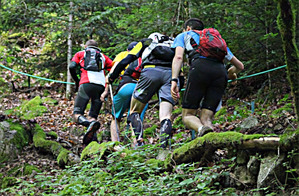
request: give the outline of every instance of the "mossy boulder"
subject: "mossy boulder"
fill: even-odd
[[[202,159],[206,159],[210,157],[209,153],[211,153],[218,148],[229,148],[241,145],[244,141],[256,139],[266,136],[261,134],[247,135],[242,134],[237,132],[228,131],[228,132],[217,133],[213,132],[207,134],[202,137],[199,137],[184,145],[174,150],[173,153],[168,155],[165,161],[165,167],[168,168],[175,162],[176,164],[199,161]]]
[[[2,121],[4,122],[0,122],[0,162],[3,162],[7,160],[16,158],[18,154],[22,149],[22,148],[28,144],[30,139],[29,135],[22,125],[18,124],[17,122],[9,121]]]
[[[64,148],[58,143],[54,141],[48,140],[46,140],[46,133],[42,130],[40,126],[36,124],[34,130],[32,130],[33,140],[33,142],[35,146],[36,147],[42,151],[53,154],[56,158],[57,156],[57,161],[60,167],[64,167],[66,165],[73,165],[73,164],[78,162],[79,158],[74,154],[70,151]]]

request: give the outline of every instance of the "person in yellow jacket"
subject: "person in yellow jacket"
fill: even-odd
[[[121,72],[121,79],[115,93],[114,94],[113,98],[113,102],[115,109],[115,115],[113,112],[114,117],[111,122],[110,128],[111,138],[112,141],[118,141],[117,130],[119,130],[121,120],[123,117],[123,115],[130,107],[131,98],[141,71],[138,67],[139,66],[140,68],[142,61],[141,63],[141,58],[140,58],[126,66],[126,69]],[[138,42],[131,42],[128,46],[126,51],[121,52],[117,55],[113,61],[114,65],[111,70],[112,72],[119,62],[127,56],[129,52],[137,43]],[[147,104],[146,106],[143,110],[141,116],[142,121],[147,108]]]

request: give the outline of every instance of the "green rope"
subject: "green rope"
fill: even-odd
[[[50,79],[37,76],[36,76],[22,72],[18,71],[15,70],[0,64],[0,66],[8,70],[24,75],[39,79],[53,82],[68,84],[72,84],[74,85],[75,83],[66,82],[62,81],[54,80]]]
[[[228,82],[233,82],[234,81],[243,79],[259,75],[273,71],[283,68],[287,67],[285,66],[287,65],[284,65],[282,66],[268,70],[254,74],[246,76],[241,77],[233,80],[228,80]]]
[[[8,70],[21,74],[35,78],[43,80],[45,80],[53,82],[68,84],[72,84],[74,85],[75,83],[66,82],[62,81],[54,80],[50,79],[37,76],[32,75],[12,69],[0,64],[0,66]],[[282,66],[268,70],[254,74],[246,76],[241,77],[233,80],[228,80],[228,82],[232,82],[234,81],[243,79],[248,78],[259,75],[273,71],[283,68],[287,67],[285,66],[287,65],[284,65]]]

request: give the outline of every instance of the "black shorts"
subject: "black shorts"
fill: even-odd
[[[102,103],[100,99],[101,94],[104,92],[104,86],[96,84],[88,83],[84,83],[86,84],[81,84],[78,90],[78,92],[77,96],[75,100],[74,109],[74,114],[79,114],[83,115],[89,100],[91,100],[91,106],[89,112],[89,116],[95,118],[97,118],[102,105]]]
[[[227,84],[227,72],[225,68],[223,63],[201,58],[197,58],[191,62],[191,66],[189,72],[188,79],[184,96],[182,104],[182,107],[188,109],[198,109],[199,107],[211,110],[211,111],[215,112],[218,105],[225,91]]]

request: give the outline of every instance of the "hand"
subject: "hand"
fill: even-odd
[[[108,90],[105,90],[101,95],[100,99],[103,103],[104,102],[106,97],[107,97],[108,93]]]
[[[110,73],[106,76],[105,81],[107,84],[111,84],[115,81],[111,78],[111,74]]]
[[[171,84],[171,95],[174,100],[175,101],[176,101],[180,98],[179,89],[177,83],[178,82],[172,81]]]
[[[109,78],[110,74],[108,74],[105,78],[105,83],[108,84],[109,84]]]
[[[233,69],[229,69],[228,72],[228,79],[233,80],[237,79],[237,74],[236,73],[231,70]],[[235,85],[237,84],[237,81],[233,81],[232,84]]]

